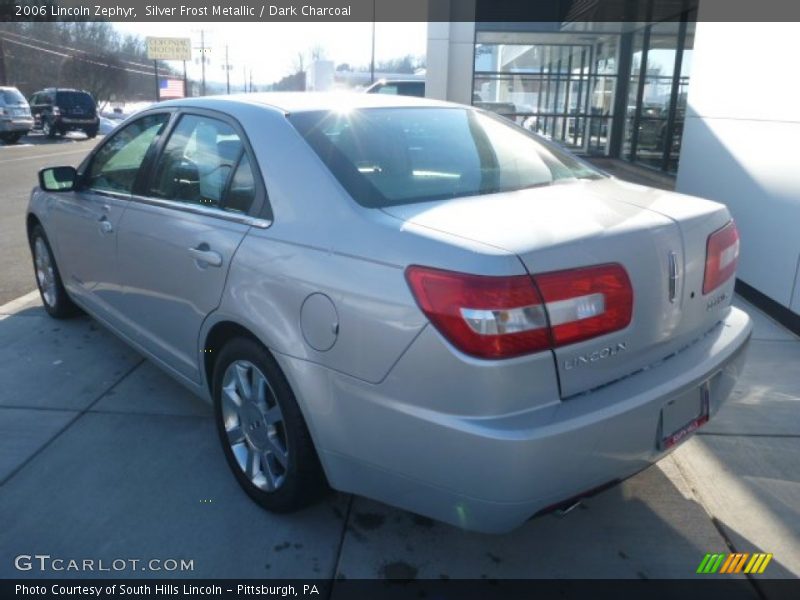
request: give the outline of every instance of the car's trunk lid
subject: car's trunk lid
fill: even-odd
[[[626,329],[553,349],[563,398],[605,385],[651,365],[681,350],[711,328],[730,303],[733,281],[703,298],[702,290],[707,235],[727,223],[728,211],[720,205],[698,199],[604,179],[596,181],[581,181],[522,191],[384,208],[387,213],[418,226],[481,242],[515,253],[531,275],[607,263],[619,263],[627,270],[634,292],[632,321]]]

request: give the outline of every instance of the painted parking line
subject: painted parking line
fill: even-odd
[[[13,314],[21,308],[40,296],[38,290],[34,290],[29,293],[8,302],[0,306],[0,315],[9,315]]]
[[[65,152],[53,153],[36,155],[24,157],[12,158],[13,159],[0,160],[0,164],[4,164],[21,161],[32,160],[51,157],[60,156],[70,155],[75,154],[88,154],[91,149],[85,149],[84,149]]]

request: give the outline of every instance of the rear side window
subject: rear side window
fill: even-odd
[[[141,166],[154,140],[163,130],[169,118],[169,114],[162,113],[143,117],[126,126],[115,134],[96,154],[89,169],[88,184],[91,189],[102,191],[110,191],[122,193],[131,193]]]
[[[561,180],[602,177],[598,172],[569,155],[502,120],[470,109],[421,107],[364,109],[341,112],[304,112],[290,116],[290,121],[352,197],[363,206],[377,207],[510,191],[552,184]]]
[[[248,212],[255,198],[256,192],[256,187],[249,157],[244,153],[231,180],[230,186],[223,203],[223,209],[231,211],[244,213]]]
[[[0,105],[12,106],[17,105],[25,105],[26,101],[23,95],[18,91],[14,89],[6,90],[0,90]]]
[[[403,95],[421,97],[425,97],[425,88],[423,82],[410,82],[399,84],[398,89],[398,93]]]
[[[235,212],[248,212],[255,198],[255,185],[249,160],[245,154],[242,140],[231,126],[217,119],[195,115],[184,115],[173,131],[156,165],[155,172],[150,188],[150,194],[154,197],[223,209]]]

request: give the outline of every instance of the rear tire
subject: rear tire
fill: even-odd
[[[49,243],[41,225],[35,225],[31,232],[30,241],[37,284],[44,307],[50,316],[57,319],[69,318],[79,313],[80,309],[73,303],[64,287]]]
[[[215,417],[219,436],[227,462],[240,486],[256,503],[273,512],[290,512],[316,502],[327,489],[325,478],[303,416],[287,381],[273,357],[258,342],[245,338],[236,338],[223,346],[215,365],[212,385]]]
[[[5,144],[12,145],[18,142],[23,135],[23,133],[17,132],[12,133],[8,133],[0,134],[0,137]]]
[[[50,139],[54,139],[58,132],[57,128],[53,125],[50,119],[44,119],[42,126],[42,131],[44,135]]]

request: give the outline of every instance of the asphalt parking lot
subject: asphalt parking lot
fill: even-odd
[[[76,166],[101,139],[89,140],[79,133],[70,133],[66,137],[51,140],[40,134],[34,133],[24,137],[16,145],[0,145],[0,275],[0,305],[31,290],[30,261],[24,226],[24,216],[31,189],[35,185],[38,171],[46,166],[67,165]]]
[[[86,316],[57,323],[46,315],[35,292],[23,227],[24,202],[36,169],[55,162],[77,163],[92,142],[65,142],[61,144],[0,149],[0,238],[3,250],[0,286],[0,413],[0,577],[82,576],[71,572],[28,573],[15,570],[14,558],[21,554],[46,554],[67,559],[191,559],[195,569],[177,575],[206,578],[518,578],[692,578],[705,553],[766,552],[775,555],[763,577],[792,578],[800,575],[800,376],[800,340],[741,299],[735,301],[752,315],[756,324],[746,369],[729,402],[701,432],[663,461],[620,485],[595,496],[568,514],[541,516],[508,535],[494,536],[469,533],[362,498],[332,493],[322,504],[293,515],[274,515],[257,508],[235,484],[219,448],[210,409]],[[120,575],[155,577],[177,573],[122,571]],[[755,582],[751,597],[769,597],[769,590]]]

